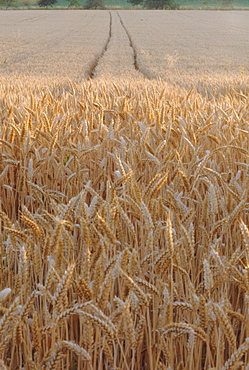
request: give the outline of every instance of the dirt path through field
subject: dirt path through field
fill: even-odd
[[[113,21],[112,13],[110,11],[109,13],[109,18],[110,16],[109,25],[109,31],[108,35],[107,40],[103,47],[95,57],[90,64],[88,70],[87,68],[86,75],[87,79],[90,79],[95,78],[96,74],[96,71],[100,62],[107,50],[112,37]]]
[[[110,37],[104,51],[99,59],[94,72],[91,77],[110,77],[108,76],[125,78],[126,77],[135,77],[133,78],[143,77],[143,74],[140,72],[136,62],[136,53],[133,47],[131,39],[125,28],[119,13],[115,11],[111,11],[110,14],[112,20],[110,28]]]

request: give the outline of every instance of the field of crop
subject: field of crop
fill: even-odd
[[[83,370],[248,370],[249,358],[249,135],[248,20],[249,13],[239,12],[80,11],[0,11],[0,357],[0,369],[50,370],[54,369]]]
[[[47,77],[52,78],[69,78],[77,82],[88,78],[93,73],[94,77],[113,78],[127,77],[152,79],[160,78],[171,83],[184,81],[185,84],[202,80],[210,80],[217,76],[225,81],[226,77],[238,77],[242,74],[248,74],[249,24],[249,13],[238,11],[223,12],[205,11],[132,11],[86,11],[82,10],[60,11],[53,12],[48,10],[35,11],[26,11],[18,10],[14,12],[6,11],[0,12],[1,27],[0,62],[0,70],[1,76],[31,76],[35,78]]]

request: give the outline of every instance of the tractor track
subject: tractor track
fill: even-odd
[[[109,27],[109,31],[107,40],[103,48],[100,53],[95,56],[95,57],[89,65],[89,66],[85,73],[86,77],[88,80],[96,78],[96,70],[100,62],[104,55],[107,51],[112,37],[113,37],[113,18],[112,13],[113,12],[109,11],[110,18]],[[134,69],[143,75],[143,77],[147,79],[151,79],[152,78],[150,72],[148,71],[139,64],[138,60],[137,51],[130,34],[123,22],[122,18],[118,12],[114,12],[117,14],[120,24],[125,32],[129,41],[129,46],[131,47],[133,55],[133,61]]]
[[[135,70],[141,73],[144,77],[148,79],[152,79],[151,74],[141,66],[140,65],[138,61],[138,58],[137,51],[131,36],[128,30],[124,24],[122,19],[119,13],[117,11],[117,13],[120,23],[124,30],[129,40],[129,44],[133,52],[134,66]]]
[[[124,24],[122,19],[118,12],[117,13],[120,23],[124,30],[129,40],[129,44],[133,51],[134,67],[137,71],[140,71],[139,68],[137,60],[137,53],[136,48],[135,48],[131,37],[127,29]]]
[[[101,59],[104,55],[108,48],[112,35],[112,15],[110,11],[109,13],[110,17],[109,26],[109,31],[107,40],[101,52],[98,54],[96,56],[92,61],[89,66],[86,72],[86,78],[89,80],[95,78],[95,72],[98,65]]]
[[[147,79],[153,78],[149,70],[148,70],[141,63],[137,49],[129,32],[125,25],[121,16],[118,11],[108,11],[109,15],[109,25],[107,22],[107,38],[99,52],[96,52],[93,58],[86,66],[84,70],[84,77],[88,80],[95,79],[98,74],[98,66],[106,62],[102,60],[106,52],[123,52],[125,49],[131,57],[129,66]],[[82,31],[74,28],[69,30],[63,35],[57,34],[59,29],[52,30],[48,29],[43,33],[37,36],[35,42],[29,39],[21,44],[21,48],[14,53],[12,53],[13,46],[5,48],[4,50],[6,58],[0,65],[0,70],[8,68],[15,68],[12,66],[27,63],[38,56],[42,55],[50,49],[54,53],[59,48],[63,48],[63,45],[70,42],[71,36],[79,34],[79,38]],[[21,20],[20,22],[24,23],[37,21],[38,17],[31,17]],[[119,41],[119,48],[115,50],[115,43]],[[44,20],[48,18],[48,15],[43,15]],[[121,29],[123,35],[120,39],[120,33]],[[119,67],[123,68],[121,60]],[[92,17],[85,25],[92,21]],[[55,31],[56,31],[55,37],[52,37]],[[131,47],[130,51],[127,50]]]

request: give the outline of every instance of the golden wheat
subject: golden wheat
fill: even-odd
[[[236,91],[234,87],[224,89],[216,80],[196,89],[148,80],[126,81],[92,80],[79,84],[72,82],[55,83],[44,79],[44,85],[33,86],[30,80],[19,79],[14,87],[6,79],[0,86],[0,117],[1,121],[0,172],[0,364],[2,368],[65,369],[134,369],[227,369],[248,364],[248,290],[249,284],[248,261],[248,142],[247,138],[248,104],[248,90]]]

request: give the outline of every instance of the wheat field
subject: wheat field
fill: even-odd
[[[54,369],[83,370],[248,370],[249,358],[249,146],[249,106],[248,69],[244,48],[238,42],[239,55],[232,52],[224,70],[214,52],[217,68],[209,61],[196,67],[198,74],[189,68],[190,54],[177,66],[170,58],[166,67],[161,48],[148,41],[150,32],[160,32],[154,17],[177,17],[179,12],[112,12],[55,11],[0,12],[2,35],[12,23],[13,33],[5,33],[5,48],[1,45],[0,88],[0,369],[50,370]],[[151,26],[145,23],[148,32],[144,40],[134,27],[145,27],[137,22],[132,23],[132,17],[143,19],[151,14]],[[80,45],[79,34],[83,34],[90,27],[91,42]],[[205,29],[211,13],[216,21],[219,13],[200,12]],[[196,13],[181,12],[182,19],[187,14],[197,18]],[[19,52],[15,48],[17,37],[21,43]],[[153,57],[145,59],[150,47]],[[228,18],[240,14],[227,12]],[[180,54],[180,43],[174,45]],[[100,19],[106,32],[101,32]],[[167,32],[163,27],[162,41]],[[84,13],[84,22],[79,21]],[[46,42],[43,32],[49,37]]]

